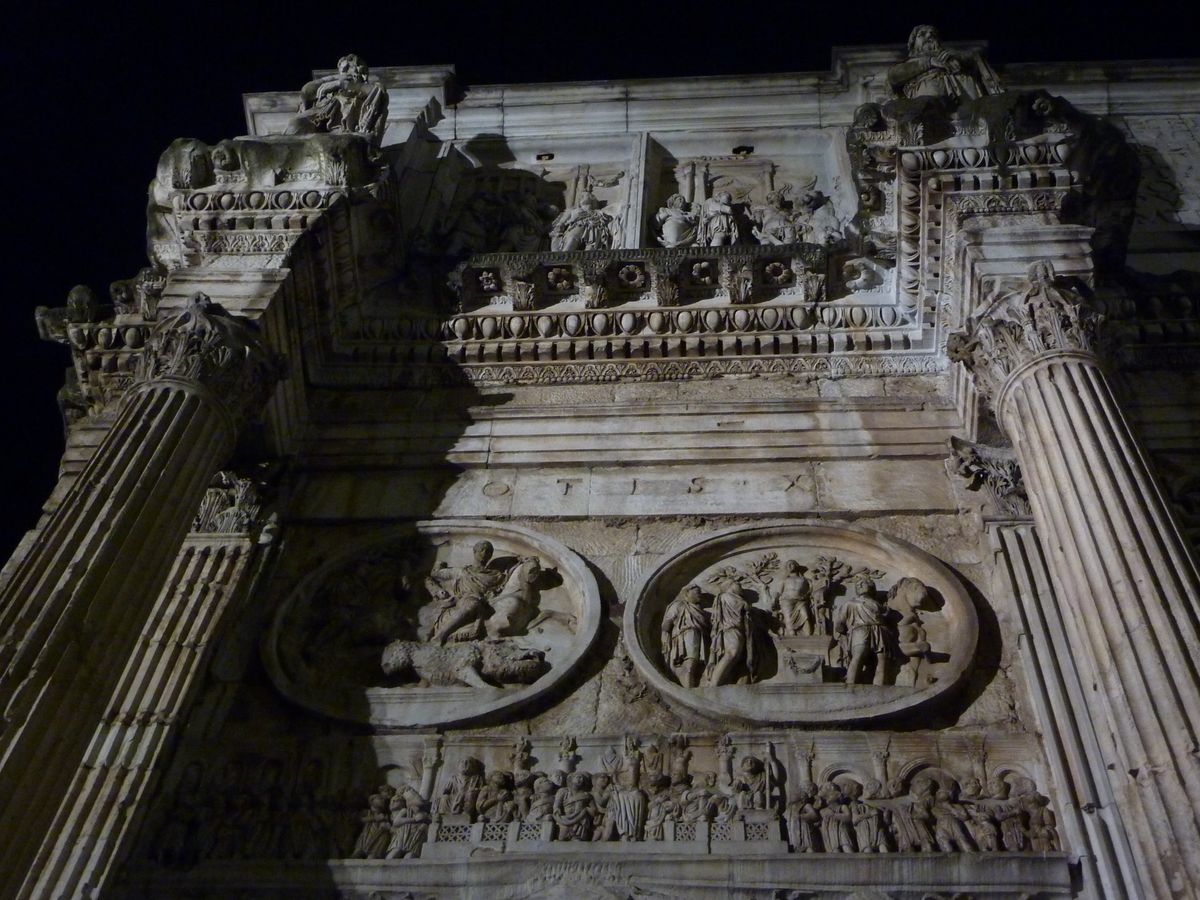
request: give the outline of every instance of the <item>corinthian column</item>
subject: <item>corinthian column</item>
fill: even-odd
[[[241,422],[261,407],[273,385],[276,368],[253,323],[227,313],[202,294],[194,295],[184,310],[162,320],[152,333],[138,371],[111,430],[0,593],[0,824],[0,895],[13,896],[27,872],[81,760],[212,477],[233,450]]]
[[[1198,898],[1200,891],[1200,580],[1197,564],[1174,522],[1140,445],[1126,421],[1100,362],[1102,314],[1080,290],[1055,276],[1050,262],[1034,263],[1021,290],[999,296],[948,343],[951,356],[965,363],[1011,440],[1023,470],[1032,511],[1063,604],[1065,641],[1057,652],[1076,656],[1079,670],[1094,675],[1083,695],[1072,698],[1114,756],[1104,762],[1116,803],[1138,847],[1141,896]]]

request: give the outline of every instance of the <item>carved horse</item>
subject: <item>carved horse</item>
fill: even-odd
[[[538,595],[536,584],[543,571],[538,557],[521,557],[509,573],[507,579],[496,596],[489,601],[493,612],[485,624],[489,638],[512,636],[524,633],[537,611]]]

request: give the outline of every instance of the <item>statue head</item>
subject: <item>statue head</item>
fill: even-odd
[[[687,586],[682,593],[683,599],[691,603],[700,603],[703,595],[701,589],[698,585],[693,584]]]
[[[859,783],[855,781],[849,781],[843,788],[844,795],[850,800],[858,800],[863,794],[863,786]]]
[[[369,69],[361,57],[356,54],[352,53],[344,56],[339,59],[337,65],[337,69],[339,73],[352,77],[358,81],[366,81],[369,73]]]
[[[592,781],[591,777],[587,772],[581,771],[577,771],[571,775],[568,782],[571,788],[583,791],[590,790],[592,785]]]
[[[898,610],[911,611],[922,605],[928,598],[929,588],[918,579],[906,576],[902,578],[888,590],[888,602]]]
[[[784,192],[780,190],[774,190],[766,193],[766,203],[770,206],[781,209],[784,201]]]
[[[743,774],[751,776],[756,776],[762,773],[765,767],[762,761],[756,757],[752,756],[747,756],[740,762],[739,769]]]
[[[599,201],[591,191],[585,191],[579,199],[577,205],[581,208],[589,210],[593,210],[599,208]]]
[[[498,789],[511,789],[512,785],[512,775],[505,771],[495,771],[490,774],[487,779],[489,785]]]
[[[612,780],[609,774],[601,772],[596,774],[593,779],[593,784],[596,790],[602,791],[610,785]]]
[[[787,575],[800,575],[800,566],[797,560],[788,560],[785,566],[785,571]]]
[[[667,208],[672,210],[681,211],[686,209],[688,205],[687,199],[681,194],[675,193],[670,196],[667,201]]]
[[[474,544],[473,549],[473,556],[476,563],[481,566],[486,566],[490,561],[493,555],[494,550],[493,545],[488,541],[482,540]]]
[[[910,34],[908,45],[909,56],[933,54],[941,51],[940,37],[937,27],[926,24],[914,27]]]
[[[1031,290],[1051,285],[1057,275],[1052,261],[1048,259],[1041,259],[1030,264],[1027,270],[1027,280]]]
[[[476,758],[472,757],[467,757],[460,761],[458,768],[459,773],[464,776],[478,776],[482,775],[484,770],[482,762]]]
[[[727,191],[721,191],[714,194],[714,199],[721,203],[728,205],[733,203],[733,199],[731,193]]]

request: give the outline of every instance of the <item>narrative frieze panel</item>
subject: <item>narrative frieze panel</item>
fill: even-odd
[[[390,728],[462,723],[514,711],[547,694],[576,667],[599,633],[600,604],[594,579],[576,555],[553,539],[513,526],[475,521],[444,520],[389,534],[348,551],[314,572],[282,603],[264,643],[264,658],[275,686],[292,701],[325,715]]]
[[[480,849],[507,854],[569,854],[582,848],[601,856],[778,856],[794,853],[1054,854],[1062,849],[1053,804],[1038,788],[1046,782],[1034,739],[1022,736],[993,738],[982,734],[886,734],[747,732],[650,735],[534,736],[383,737],[358,745],[351,757],[325,739],[294,747],[289,741],[267,753],[232,745],[183,766],[171,780],[158,809],[164,827],[145,833],[143,858],[168,869],[249,859],[449,860],[475,856]]]
[[[625,625],[631,656],[649,682],[671,699],[706,713],[767,722],[865,721],[910,712],[954,688],[968,674],[979,633],[974,605],[959,580],[936,560],[916,548],[877,534],[807,524],[733,528],[677,553],[649,575],[635,602],[626,606]]]

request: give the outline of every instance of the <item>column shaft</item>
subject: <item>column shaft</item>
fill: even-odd
[[[242,597],[255,571],[255,545],[248,536],[192,535],[185,542],[128,659],[124,660],[124,671],[45,840],[20,896],[76,896],[102,890],[125,855],[142,817],[128,812],[145,810],[144,799],[157,783],[175,725],[184,718],[215,640],[228,615],[229,606]]]
[[[1120,758],[1106,760],[1109,780],[1119,804],[1135,814],[1131,830],[1141,849],[1141,869],[1151,883],[1150,896],[1200,897],[1200,673],[1200,576],[1149,469],[1145,455],[1120,412],[1104,374],[1088,355],[1048,355],[1018,373],[1004,395],[999,414],[1021,461],[1038,530],[1050,554],[1055,581],[1065,600],[1064,628],[1072,651],[1085,654],[1096,681],[1086,701],[1098,731],[1109,734]]]

